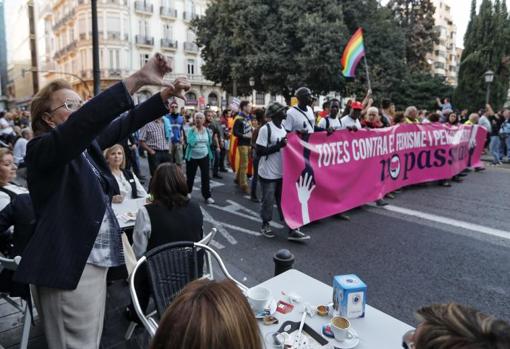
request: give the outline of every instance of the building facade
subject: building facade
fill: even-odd
[[[7,48],[5,35],[6,33],[4,10],[4,0],[0,0],[0,111],[5,110],[7,106],[6,103],[7,88],[6,83],[8,79],[7,70]]]
[[[97,0],[98,8],[99,51],[100,59],[101,90],[137,71],[155,52],[161,52],[172,60],[173,72],[166,78],[173,79],[179,76],[187,76],[193,86],[188,94],[187,107],[194,108],[208,104],[214,106],[219,105],[222,95],[221,89],[205,79],[201,73],[202,62],[194,34],[189,28],[190,21],[204,13],[207,5],[207,0]],[[78,92],[85,98],[93,94],[91,7],[90,0],[48,0],[40,2],[40,27],[44,32],[43,54],[41,58],[41,73],[45,79],[64,78],[69,79]],[[143,101],[158,90],[155,88],[147,87],[135,96],[135,101]]]
[[[447,83],[453,86],[457,86],[457,80],[459,65],[459,59],[456,46],[456,39],[457,29],[452,17],[450,0],[433,0],[433,3],[436,9],[434,15],[436,32],[439,34],[439,42],[434,45],[433,52],[428,55],[428,62],[430,63],[432,72],[435,75],[440,76],[445,78]]]

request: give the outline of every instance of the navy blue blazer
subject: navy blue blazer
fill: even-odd
[[[168,111],[159,93],[133,109],[133,102],[122,82],[111,87],[89,101],[71,115],[68,120],[49,132],[35,138],[28,143],[25,161],[27,168],[27,181],[37,220],[34,234],[24,252],[19,267],[14,276],[14,281],[52,288],[72,290],[76,289],[98,233],[106,208],[104,197],[105,190],[109,198],[119,193],[117,184],[103,156],[102,150],[114,145],[149,122],[162,116]],[[86,149],[97,166],[107,186],[104,190],[82,154]],[[129,113],[118,116],[130,109]]]

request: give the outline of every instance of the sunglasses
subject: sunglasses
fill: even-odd
[[[77,110],[83,105],[83,101],[81,100],[70,99],[66,99],[64,103],[64,104],[61,105],[57,107],[49,112],[51,114],[55,112],[57,110],[63,107],[65,107],[67,111],[73,112]]]

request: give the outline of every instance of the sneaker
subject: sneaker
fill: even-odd
[[[261,234],[267,238],[274,238],[275,236],[275,235],[272,231],[270,225],[267,223],[265,223],[260,230]]]
[[[441,183],[440,181],[440,186],[447,187],[451,187],[451,183],[448,181],[442,181]]]
[[[351,219],[352,218],[348,215],[344,213],[340,213],[335,215],[336,218],[341,219],[346,221],[350,221]]]
[[[215,202],[215,200],[211,197],[210,197],[206,199],[206,203],[209,204],[214,204]]]
[[[191,195],[189,192],[187,195],[188,199],[191,199]]]
[[[385,195],[387,196],[386,197],[390,199],[395,199],[395,195],[393,193],[389,193]]]
[[[388,204],[388,202],[382,199],[380,199],[376,201],[376,205],[380,207],[385,206],[389,205]]]
[[[303,233],[298,229],[292,229],[294,230],[289,230],[288,239],[290,241],[300,241],[309,240],[310,238],[310,236]]]

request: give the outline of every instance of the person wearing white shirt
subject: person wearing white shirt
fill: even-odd
[[[338,114],[340,107],[340,102],[336,99],[332,99],[330,102],[330,114],[326,117],[321,119],[318,125],[319,129],[326,130],[330,134],[336,130],[342,130],[342,125],[340,119],[338,118]]]
[[[351,110],[350,114],[343,117],[340,121],[341,121],[342,129],[347,129],[353,131],[359,130],[361,129],[361,125],[359,119],[361,115],[361,111],[363,110],[363,106],[361,102],[354,101],[351,105]]]
[[[256,141],[256,150],[259,161],[258,175],[262,189],[262,197],[261,214],[262,222],[261,233],[268,238],[274,238],[275,234],[273,233],[269,224],[272,219],[273,212],[273,208],[275,201],[281,218],[283,222],[283,214],[281,208],[283,173],[282,156],[281,149],[287,145],[287,132],[281,124],[286,115],[285,111],[287,107],[277,102],[269,104],[266,113],[266,117],[272,120],[260,128]],[[288,240],[293,241],[301,241],[311,239],[299,230],[288,228]]]
[[[119,187],[120,194],[112,197],[112,202],[116,203],[120,203],[125,199],[130,199],[143,198],[147,197],[147,193],[136,176],[133,172],[125,169],[125,156],[123,146],[117,144],[105,150],[105,158],[116,180]]]
[[[14,160],[15,164],[19,166],[18,167],[24,163],[24,158],[26,154],[26,147],[28,143],[32,138],[33,137],[33,133],[31,129],[29,128],[24,128],[21,132],[22,137],[19,138],[16,142],[14,146],[13,152]]]
[[[283,122],[283,126],[287,132],[297,131],[297,132],[310,134],[315,131],[315,118],[313,110],[309,105],[313,102],[311,90],[305,87],[301,87],[296,92],[296,96],[298,100],[298,105],[288,109],[286,114],[286,118]]]

